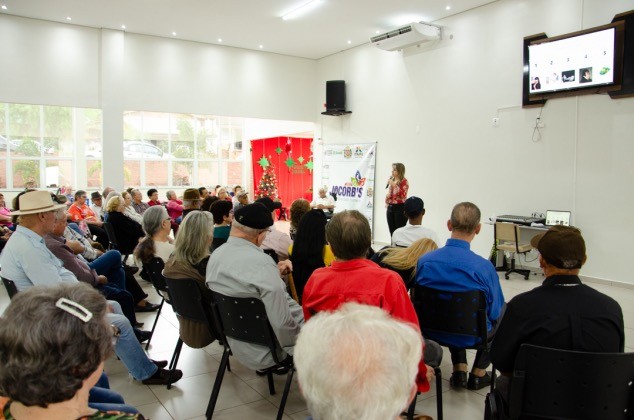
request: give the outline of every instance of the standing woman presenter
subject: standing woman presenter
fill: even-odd
[[[404,213],[404,203],[407,198],[407,194],[409,187],[408,180],[404,177],[405,173],[405,166],[401,163],[394,163],[392,166],[392,175],[388,180],[387,185],[388,191],[386,195],[387,216],[387,220],[390,233],[390,238],[396,229],[405,226],[407,222],[407,218]]]

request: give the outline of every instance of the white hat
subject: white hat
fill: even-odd
[[[20,210],[11,212],[11,215],[24,215],[42,213],[59,209],[66,208],[66,204],[56,204],[54,203],[50,192],[41,190],[42,191],[31,191],[19,196],[19,204]]]

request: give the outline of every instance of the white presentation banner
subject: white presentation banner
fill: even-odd
[[[327,144],[323,146],[323,166],[320,186],[326,186],[330,195],[336,196],[335,212],[346,210],[358,210],[368,218],[371,228],[373,224],[373,198],[374,188],[376,143],[364,143],[362,144]]]

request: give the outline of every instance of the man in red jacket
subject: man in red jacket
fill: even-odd
[[[418,319],[404,284],[399,275],[392,271],[380,267],[375,263],[365,258],[371,243],[371,232],[368,220],[357,210],[348,210],[334,214],[326,229],[326,237],[336,258],[330,267],[317,269],[311,276],[305,287],[302,300],[305,321],[317,312],[337,310],[343,303],[351,301],[382,308],[394,318],[407,323],[419,331]],[[425,340],[424,360],[420,362],[417,382],[419,391],[424,392],[429,390],[429,382],[433,376],[433,370],[425,365],[437,366],[442,358],[442,349],[436,342]]]

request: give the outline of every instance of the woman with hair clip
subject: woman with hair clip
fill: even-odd
[[[141,266],[145,263],[149,263],[154,257],[160,257],[165,263],[174,250],[173,240],[169,236],[171,229],[171,220],[164,206],[154,206],[149,208],[143,213],[142,226],[145,236],[137,246],[134,251],[134,256],[136,260]]]
[[[289,248],[289,254],[293,269],[291,275],[292,284],[294,284],[296,296],[294,296],[300,304],[303,293],[304,287],[312,274],[317,268],[330,266],[334,259],[334,255],[330,247],[326,242],[326,238],[325,229],[327,220],[323,210],[311,210],[304,214],[299,222],[294,242]]]
[[[413,285],[418,259],[425,254],[438,248],[436,244],[432,239],[427,238],[423,238],[413,242],[408,248],[396,247],[386,247],[375,254],[371,259],[382,267],[394,271],[400,275],[404,282],[408,291]]]
[[[89,406],[90,392],[102,375],[105,360],[111,355],[120,331],[106,320],[107,302],[99,293],[87,284],[77,283],[71,284],[63,283],[53,287],[36,286],[17,294],[0,319],[0,402],[0,418],[10,420],[33,419],[143,419],[143,415],[93,409]]]
[[[206,303],[211,303],[211,292],[206,286],[206,270],[210,255],[209,251],[213,236],[213,219],[211,213],[204,211],[195,211],[186,215],[181,224],[176,238],[174,251],[166,263],[163,272],[164,276],[171,279],[177,279],[190,278],[196,280],[199,284],[203,299]],[[178,317],[180,336],[184,343],[193,348],[201,348],[207,346],[215,340],[204,323]]]
[[[385,201],[387,209],[387,221],[391,238],[394,231],[399,228],[405,226],[407,222],[407,218],[404,213],[404,204],[407,197],[409,186],[407,179],[405,177],[405,166],[401,163],[394,163],[392,166],[392,174],[387,183],[386,188],[388,188]]]

